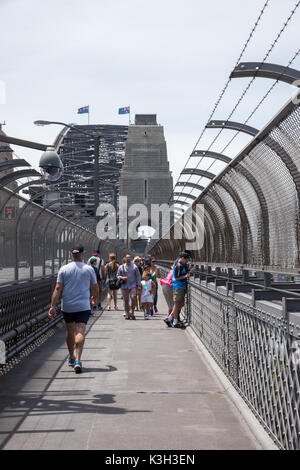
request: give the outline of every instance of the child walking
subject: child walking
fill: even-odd
[[[144,270],[143,275],[143,279],[141,283],[142,285],[142,291],[141,298],[142,308],[144,312],[144,319],[147,320],[150,318],[150,311],[153,306],[153,294],[155,291],[155,283],[152,281],[150,273]]]

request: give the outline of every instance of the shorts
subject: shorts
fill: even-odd
[[[91,310],[86,310],[88,311],[74,312],[63,312],[62,310],[63,316],[63,317],[66,323],[73,323],[71,322],[80,323],[87,323],[91,314]]]
[[[168,310],[172,310],[174,305],[173,294],[173,290],[171,286],[167,284],[163,284],[162,287],[162,291],[168,306]]]
[[[122,294],[124,302],[125,301],[129,301],[129,296],[134,297],[132,296],[136,296],[137,290],[136,288],[133,288],[129,289],[122,289]]]
[[[174,289],[173,292],[173,298],[174,302],[182,303],[184,304],[186,290],[184,289]]]

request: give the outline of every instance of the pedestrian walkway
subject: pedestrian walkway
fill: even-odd
[[[84,372],[78,376],[68,367],[64,328],[33,352],[9,373],[0,379],[0,449],[59,449],[136,449],[173,449],[261,449],[259,444],[209,368],[185,330],[167,328],[163,321],[166,311],[166,306],[160,289],[158,303],[159,313],[145,322],[142,311],[136,313],[137,320],[125,321],[122,315],[123,311],[104,311],[101,316],[98,311],[88,322],[88,333],[82,357]],[[123,306],[120,298],[119,307]]]

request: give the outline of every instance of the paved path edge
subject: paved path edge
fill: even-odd
[[[240,395],[206,348],[191,327],[189,326],[185,329],[190,339],[196,347],[198,353],[202,355],[207,365],[213,372],[225,390],[232,402],[244,419],[244,420],[250,429],[252,433],[261,445],[264,450],[279,450],[278,446],[274,442],[257,418]]]

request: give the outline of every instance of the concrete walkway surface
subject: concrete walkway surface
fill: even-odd
[[[97,312],[90,318],[82,360],[83,364],[83,374],[76,374],[67,364],[68,353],[65,342],[65,328],[60,328],[57,333],[28,356],[8,374],[0,378],[0,449],[37,450],[53,449],[57,450],[76,449],[136,450],[229,449],[262,449],[200,353],[190,339],[186,331],[167,327],[162,320],[166,313],[166,305],[160,289],[158,307],[160,312],[148,320],[144,320],[142,311],[136,313],[137,320],[124,321],[123,310]],[[123,308],[122,299],[118,305]]]

